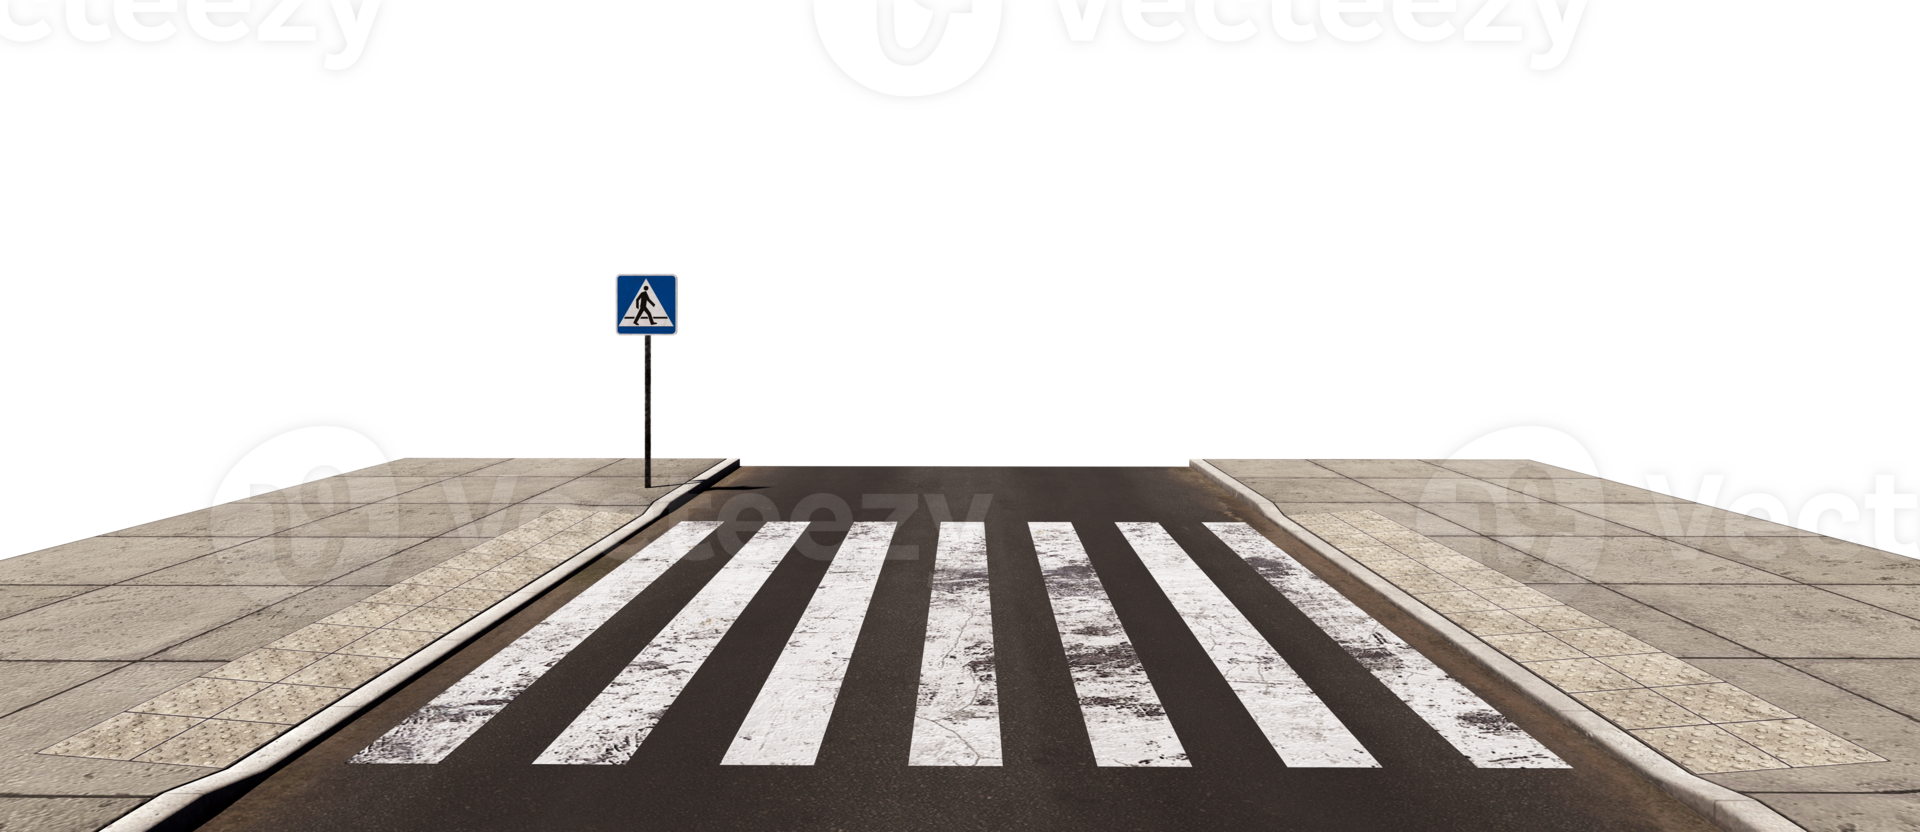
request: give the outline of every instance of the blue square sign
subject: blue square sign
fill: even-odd
[[[677,307],[676,277],[669,275],[642,276],[622,275],[617,278],[618,300],[618,313],[617,330],[618,334],[669,335],[676,333]]]

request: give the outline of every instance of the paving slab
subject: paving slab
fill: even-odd
[[[152,795],[204,775],[204,769],[163,764],[45,755],[38,752],[135,705],[154,698],[207,671],[219,667],[219,663],[143,662],[131,664],[0,719],[0,780],[11,794],[47,796],[105,796]]]
[[[381,502],[400,503],[437,503],[503,506],[518,502],[571,481],[574,477],[562,476],[507,475],[489,475],[473,474],[445,479],[424,487],[397,495]]]
[[[430,538],[365,538],[301,537],[277,535],[258,539],[177,565],[128,579],[125,583],[135,585],[313,585],[325,583],[423,542]]]
[[[1645,535],[1557,536],[1541,539],[1498,537],[1493,538],[1511,546],[1522,547],[1541,559],[1589,581],[1604,583],[1700,583],[1791,584],[1789,579],[1664,539]]]
[[[617,458],[523,458],[507,460],[468,473],[480,476],[498,476],[517,475],[576,477],[593,473],[621,460]]]
[[[380,501],[441,481],[444,477],[432,476],[337,476],[253,496],[237,502],[246,503],[340,503],[358,505]]]
[[[94,586],[32,585],[0,586],[0,619],[85,593],[100,587]]]
[[[1918,560],[1591,476],[1523,460],[1230,460],[1218,469],[1348,556],[1347,564],[1393,583],[1463,628],[1457,636],[1504,653],[1662,755],[1699,776],[1759,800],[1810,830],[1920,829],[1920,577]],[[1353,502],[1358,491],[1340,478],[1394,498],[1393,502]],[[1518,589],[1479,574],[1518,581]]]
[[[617,477],[581,485],[576,493],[533,504],[524,502],[621,460],[523,460],[490,458],[400,460],[0,561],[0,783],[0,829],[94,829],[162,792],[235,762],[309,715],[507,597],[510,592],[598,541],[671,489],[644,489]],[[457,589],[403,583],[486,542],[480,535],[508,531],[539,517],[559,524],[545,530],[555,557],[498,557],[475,572],[513,587]],[[687,480],[721,461],[656,460],[658,476]],[[615,496],[628,500],[625,514],[591,503]]]
[[[138,586],[112,586],[0,620],[0,660],[139,660],[200,634],[253,613],[299,592],[296,587]]]
[[[1813,586],[1698,585],[1639,585],[1615,585],[1618,592],[1766,656],[1801,658],[1920,658],[1920,622]]]
[[[1411,503],[1439,502],[1540,502],[1538,498],[1513,490],[1479,480],[1464,478],[1435,477],[1431,478],[1360,478],[1356,480],[1371,489]],[[1317,499],[1308,493],[1301,499],[1310,500]],[[1252,481],[1242,480],[1252,486]]]
[[[166,661],[229,661],[365,599],[380,589],[372,586],[329,586],[300,589],[298,594],[249,615],[186,640],[154,655],[152,659]]]
[[[449,458],[406,458],[345,473],[341,476],[357,477],[388,476],[446,477],[464,474],[510,460],[506,458],[463,459]]]
[[[257,536],[203,537],[97,537],[0,560],[0,585],[43,584],[61,585],[112,584],[194,559],[254,540]]]
[[[1530,586],[1576,609],[1655,646],[1662,651],[1682,658],[1705,657],[1724,657],[1751,658],[1759,654],[1621,594],[1609,587],[1590,583],[1568,584],[1529,582]]]
[[[142,803],[145,798],[107,797],[62,798],[29,797],[0,797],[0,832],[93,832]]]
[[[1608,502],[1604,503],[1562,503],[1566,508],[1594,516],[1649,534],[1665,536],[1809,536],[1815,533],[1745,515],[1693,503],[1663,502]]]
[[[440,535],[481,518],[502,508],[496,504],[397,503],[381,502],[357,507],[286,530],[287,536],[326,537],[430,537]]]
[[[1419,504],[1420,508],[1444,518],[1472,532],[1502,538],[1530,538],[1540,536],[1561,536],[1644,535],[1640,531],[1576,510],[1546,502],[1514,503],[1479,503],[1436,502]]]
[[[1820,536],[1801,535],[1787,536],[1669,536],[1676,542],[1801,582],[1816,584],[1903,584],[1920,585],[1920,561],[1847,541]]]
[[[0,661],[0,717],[10,714],[125,666],[124,662],[44,661]]]
[[[1920,659],[1783,659],[1785,664],[1913,719],[1920,720]]]
[[[234,502],[152,522],[111,533],[107,536],[133,537],[176,536],[196,537],[213,536],[263,536],[293,528],[352,509],[351,503],[252,503]]]

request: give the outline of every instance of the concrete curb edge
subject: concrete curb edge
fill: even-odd
[[[245,791],[275,768],[408,681],[600,557],[740,465],[739,458],[727,458],[655,501],[638,517],[498,603],[484,611],[231,766],[162,793],[102,828],[100,832],[144,832],[196,825],[208,818],[195,811],[220,803],[223,797]]]
[[[1596,714],[1400,589],[1357,563],[1281,513],[1274,503],[1200,458],[1189,461],[1191,468],[1260,512],[1263,516],[1430,628],[1585,735],[1593,739],[1664,790],[1728,832],[1806,832],[1803,828],[1755,799],[1710,782],[1684,770]]]

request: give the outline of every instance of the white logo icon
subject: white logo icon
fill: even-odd
[[[813,0],[816,29],[831,59],[852,79],[875,92],[904,97],[924,96],[951,90],[971,78],[985,63],[998,40],[1003,0]]]

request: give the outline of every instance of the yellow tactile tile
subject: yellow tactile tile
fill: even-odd
[[[407,584],[403,583],[383,590],[367,598],[366,602],[403,605],[411,607],[425,605],[447,591],[447,587],[418,584]]]
[[[360,602],[351,605],[321,619],[318,623],[364,627],[379,627],[410,611],[413,607],[403,605]]]
[[[1534,632],[1503,635],[1488,635],[1481,638],[1515,660],[1523,662],[1583,658],[1584,653],[1546,633]]]
[[[1469,590],[1462,590],[1457,592],[1444,592],[1418,596],[1418,600],[1425,603],[1433,609],[1444,614],[1451,613],[1500,609],[1497,604]]]
[[[1469,589],[1481,589],[1525,586],[1522,582],[1513,579],[1497,571],[1485,569],[1445,572],[1448,578],[1463,587]]]
[[[345,688],[352,689],[374,678],[398,662],[392,658],[336,653],[318,661],[285,679],[288,684]]]
[[[1423,538],[1411,540],[1403,539],[1392,544],[1391,547],[1411,557],[1426,559],[1461,557],[1458,553],[1432,540]]]
[[[1643,688],[1573,693],[1569,694],[1598,713],[1625,729],[1637,729],[1708,724],[1708,720],[1690,712],[1651,690]]]
[[[1706,683],[1656,688],[1659,694],[1716,723],[1788,719],[1795,716],[1731,684],[1723,683]]]
[[[201,723],[136,757],[137,761],[218,768],[231,765],[290,728],[291,725],[211,719]]]
[[[1403,558],[1399,559],[1370,561],[1365,564],[1377,574],[1389,577],[1399,575],[1433,575],[1438,574],[1416,560]]]
[[[502,572],[511,573],[517,573],[536,576],[542,574],[553,568],[559,561],[522,555],[508,560],[495,567],[489,574]]]
[[[279,650],[262,648],[247,654],[205,674],[205,677],[232,679],[270,683],[279,681],[328,654],[316,652]]]
[[[405,658],[438,638],[440,634],[422,631],[389,629],[382,628],[374,631],[341,649],[341,653],[391,658]]]
[[[492,568],[509,559],[513,555],[484,553],[470,550],[438,565],[438,567],[484,571]]]
[[[1484,565],[1469,558],[1453,554],[1438,556],[1412,555],[1425,566],[1437,572],[1448,573],[1475,570],[1485,571]]]
[[[487,609],[509,596],[510,592],[469,588],[449,590],[423,606],[477,611]]]
[[[463,588],[509,591],[516,590],[528,583],[538,576],[534,574],[513,572],[502,572],[497,570],[483,573],[466,582]]]
[[[333,652],[370,632],[374,628],[324,624],[311,624],[267,645],[274,649],[324,653]]]
[[[1517,609],[1535,607],[1557,606],[1562,604],[1558,600],[1525,586],[1519,587],[1502,587],[1474,590],[1503,609]]]
[[[1658,649],[1614,628],[1596,628],[1564,630],[1555,631],[1553,635],[1593,656],[1605,656],[1656,653]]]
[[[123,713],[81,732],[40,752],[46,754],[120,760],[129,760],[199,723],[200,718],[136,713]]]
[[[1788,768],[1786,764],[1715,725],[1633,730],[1629,733],[1691,771],[1699,774]]]
[[[450,631],[473,616],[473,611],[469,610],[435,607],[424,607],[415,610],[389,624],[389,629],[421,631],[438,634]]]
[[[268,683],[262,682],[202,677],[190,681],[166,693],[128,709],[133,712],[195,717],[210,717],[268,687]]]
[[[509,557],[516,555],[530,547],[537,541],[526,540],[517,538],[512,540],[496,538],[469,549],[468,553]]]
[[[1887,761],[1881,757],[1802,719],[1786,719],[1773,721],[1747,722],[1724,724],[1720,727],[1793,767],[1835,765]]]
[[[275,723],[288,725],[297,724],[347,693],[345,689],[285,684],[273,685],[217,715],[221,719]]]
[[[1407,560],[1406,555],[1398,551],[1388,547],[1376,545],[1357,545],[1350,547],[1340,547],[1342,551],[1354,559],[1363,563],[1394,560]]]
[[[1538,628],[1511,612],[1500,610],[1449,613],[1445,616],[1471,633],[1481,636],[1530,632],[1539,632]]]
[[[453,588],[460,586],[484,573],[479,570],[456,569],[444,567],[435,567],[424,571],[404,581],[406,583]]]
[[[1560,630],[1605,627],[1605,623],[1569,607],[1563,606],[1555,606],[1514,609],[1512,613],[1543,630],[1554,631]]]
[[[1417,596],[1422,594],[1457,591],[1464,589],[1460,585],[1437,573],[1407,573],[1409,574],[1386,575],[1387,580],[1406,591]]]
[[[1642,687],[1631,679],[1600,663],[1594,658],[1531,662],[1523,665],[1556,686],[1569,693],[1578,692]]]
[[[1641,685],[1649,687],[1711,683],[1721,680],[1672,656],[1662,653],[1629,655],[1597,657],[1597,660],[1633,679]]]

